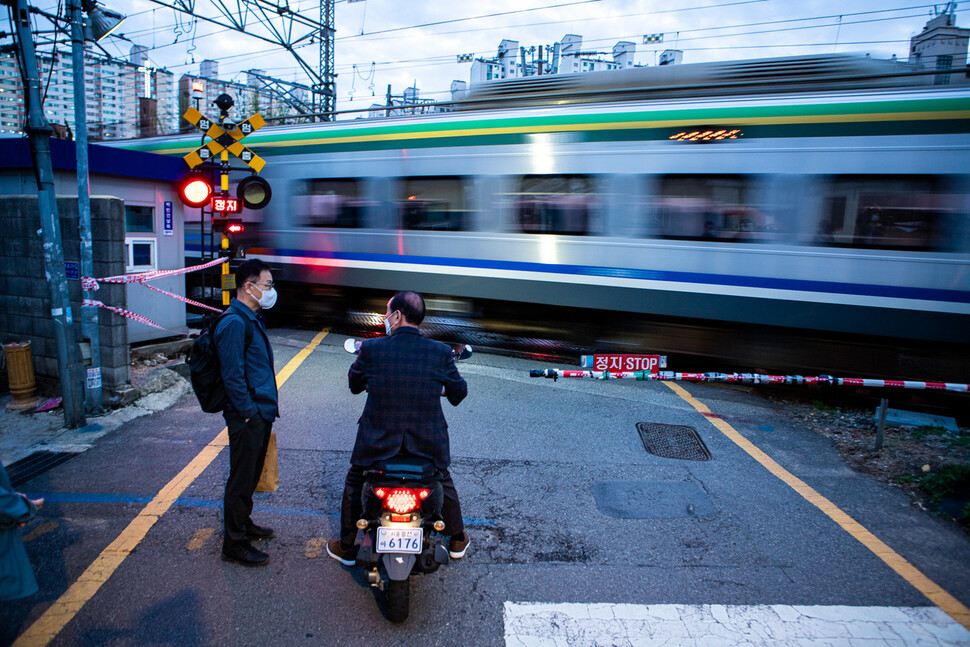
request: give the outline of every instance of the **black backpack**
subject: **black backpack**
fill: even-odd
[[[190,370],[192,387],[203,411],[210,413],[217,413],[224,410],[228,402],[221,374],[221,366],[217,353],[216,344],[214,339],[215,329],[221,320],[232,313],[227,310],[220,315],[197,337],[192,346],[187,362]],[[245,327],[245,345],[247,348],[253,337],[249,323],[244,321]]]

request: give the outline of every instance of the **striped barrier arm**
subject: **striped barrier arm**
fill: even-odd
[[[827,375],[812,376],[790,375],[767,375],[751,373],[688,373],[665,371],[654,373],[647,371],[607,371],[548,369],[534,369],[530,371],[530,377],[542,377],[557,380],[561,378],[584,378],[600,380],[621,379],[700,382],[720,383],[806,385],[859,386],[878,388],[894,388],[931,390],[968,393],[970,385],[958,383],[835,377]]]

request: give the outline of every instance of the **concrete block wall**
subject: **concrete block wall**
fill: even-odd
[[[60,394],[49,290],[45,272],[37,197],[33,195],[0,195],[0,343],[30,340],[39,390],[46,395]],[[125,252],[124,204],[121,199],[108,197],[91,197],[92,235],[95,277],[124,275],[126,267]],[[103,309],[99,313],[102,375],[105,397],[129,382],[129,351],[126,319]],[[57,198],[65,262],[80,262],[77,200],[72,198]],[[122,284],[113,285],[103,284],[91,297],[112,306],[126,308],[126,287]],[[81,286],[79,280],[68,280],[76,341],[81,341]],[[6,388],[7,378],[4,370],[1,386]]]

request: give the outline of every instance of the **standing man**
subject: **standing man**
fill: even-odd
[[[273,529],[256,525],[251,519],[254,492],[261,474],[273,422],[279,417],[277,392],[272,348],[267,337],[261,311],[273,307],[277,298],[270,266],[262,260],[252,259],[241,263],[235,272],[236,296],[216,327],[214,337],[228,403],[223,413],[228,429],[230,456],[230,472],[226,485],[224,499],[224,537],[222,559],[250,566],[262,566],[269,562],[269,555],[250,544],[251,539],[266,539],[273,536]]]
[[[403,454],[428,458],[441,471],[444,494],[442,517],[450,537],[449,553],[452,559],[462,559],[470,542],[464,530],[460,505],[453,481],[447,469],[450,463],[448,427],[441,406],[441,396],[445,395],[455,407],[467,396],[467,384],[458,372],[450,347],[421,336],[418,328],[425,315],[424,300],[417,292],[396,293],[388,302],[384,322],[388,336],[364,341],[348,375],[350,389],[355,395],[367,389],[368,395],[360,420],[342,501],[340,538],[328,540],[327,551],[330,556],[348,566],[355,565],[357,524],[362,512],[361,498],[364,472],[377,461]]]

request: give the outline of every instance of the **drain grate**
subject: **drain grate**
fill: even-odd
[[[710,452],[694,428],[686,426],[641,422],[636,425],[644,447],[648,453],[661,457],[685,460],[708,461],[712,459]]]
[[[40,451],[32,454],[7,466],[6,470],[14,488],[27,482],[45,472],[77,455],[76,453],[68,453],[45,451]]]

